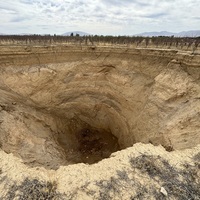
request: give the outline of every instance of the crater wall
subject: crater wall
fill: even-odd
[[[12,153],[22,159],[24,163],[30,166],[43,166],[47,168],[56,169],[61,165],[67,165],[82,162],[91,164],[108,157],[114,152],[129,147],[138,142],[162,145],[168,151],[191,148],[200,143],[199,126],[200,114],[200,56],[175,50],[143,49],[77,46],[67,46],[35,46],[31,47],[15,46],[11,47],[5,46],[1,47],[0,67],[0,142],[2,150],[8,153]]]

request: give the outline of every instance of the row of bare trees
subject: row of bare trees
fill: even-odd
[[[146,47],[150,45],[150,43],[157,46],[161,45],[172,46],[188,46],[188,47],[192,45],[197,48],[200,44],[200,37],[193,38],[187,37],[181,38],[170,36],[172,37],[163,36],[155,37],[127,36],[105,36],[101,35],[101,36],[97,35],[81,36],[77,35],[73,36],[73,35],[68,36],[52,35],[39,35],[33,34],[35,35],[0,35],[0,43],[5,42],[13,43],[17,41],[22,42],[26,44],[37,43],[64,43],[68,42],[81,43],[85,43],[89,44],[89,43],[93,45],[97,43],[101,43],[120,44],[125,44],[129,45],[133,44],[140,45],[142,42]]]

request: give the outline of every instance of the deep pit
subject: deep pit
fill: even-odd
[[[190,148],[200,143],[199,129],[200,95],[200,86],[199,81],[200,71],[198,59],[191,61],[191,55],[181,55],[177,51],[151,50],[131,50],[102,48],[94,49],[80,49],[72,50],[67,47],[58,48],[56,56],[52,52],[41,47],[36,54],[26,54],[26,50],[21,49],[19,55],[11,55],[7,62],[2,58],[0,78],[0,148],[6,152],[21,158],[25,164],[32,167],[41,166],[52,169],[56,169],[63,165],[82,163],[93,164],[109,157],[112,153],[129,147],[138,142],[164,146],[168,151],[180,149]],[[7,63],[11,59],[13,63]]]
[[[76,137],[77,147],[74,148],[76,149],[72,149],[68,150],[68,142],[67,137],[59,137],[58,140],[59,143],[63,149],[66,149],[66,160],[70,161],[74,163],[79,163],[81,162],[91,164],[95,163],[105,158],[108,158],[111,154],[112,153],[117,151],[120,150],[117,138],[113,135],[112,134],[112,133],[105,130],[99,130],[93,129],[88,127],[79,131],[75,136]]]

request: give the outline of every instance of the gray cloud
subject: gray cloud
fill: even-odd
[[[169,15],[168,14],[164,12],[160,12],[162,13],[155,13],[147,15],[144,15],[144,17],[149,18],[159,18],[165,16]]]
[[[124,6],[122,7],[132,6],[145,7],[150,5],[149,1],[146,1],[142,0],[144,1],[134,0],[122,0],[124,1],[120,0],[102,0],[103,3],[107,5],[111,5],[117,7],[119,7]]]
[[[25,4],[29,4],[30,5],[34,3],[34,1],[32,0],[20,0],[21,3]]]
[[[98,34],[133,34],[145,31],[159,31],[166,30],[174,32],[185,30],[185,26],[188,29],[198,29],[200,24],[199,13],[199,0],[117,0],[37,0],[1,0],[0,5],[0,25],[1,29],[0,32],[8,33],[10,30],[15,31],[15,33],[28,31],[40,33],[60,33],[68,31],[73,31],[73,29]],[[187,13],[192,10],[192,15]]]
[[[9,21],[12,22],[21,22],[27,20],[27,18],[25,17],[16,16],[18,17],[14,17]]]

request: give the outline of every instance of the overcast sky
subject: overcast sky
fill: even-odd
[[[21,33],[44,34],[60,34],[73,31],[82,31],[92,34],[115,35],[131,35],[143,32],[156,31],[163,31],[178,32],[188,30],[196,30],[200,29],[200,0],[0,0],[0,33],[11,34]]]

